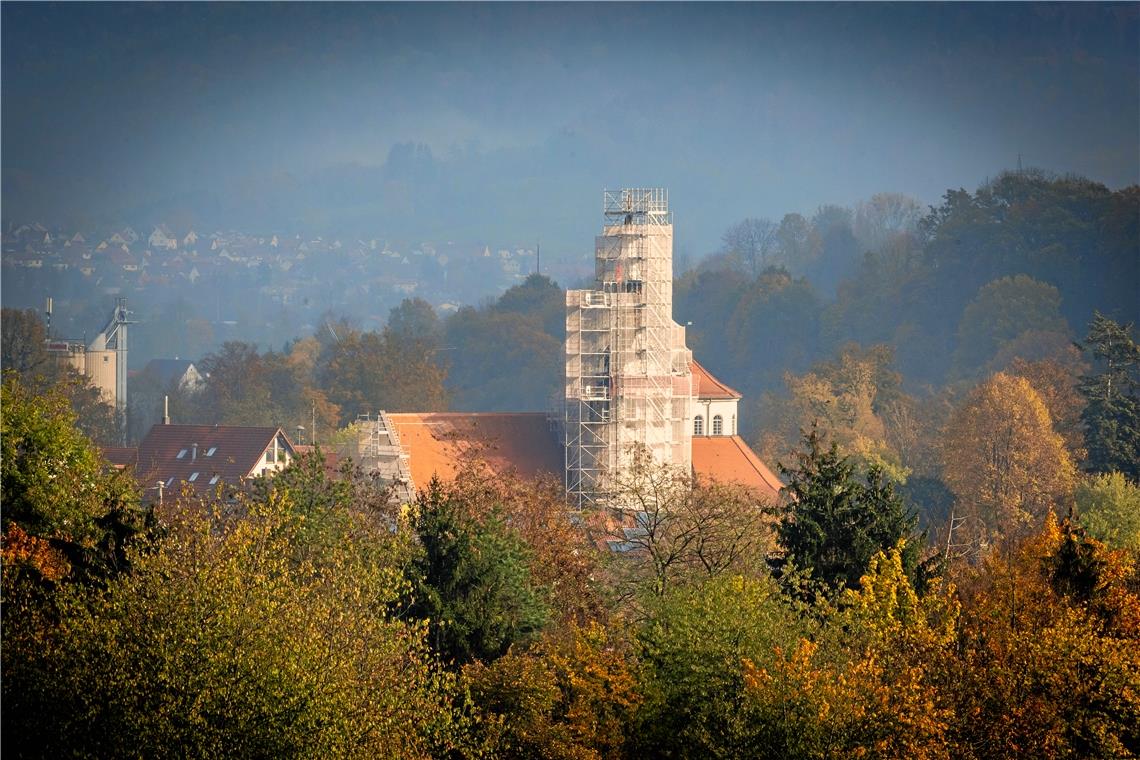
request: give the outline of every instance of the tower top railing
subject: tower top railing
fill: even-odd
[[[603,190],[603,212],[606,225],[621,224],[633,224],[637,225],[652,224],[672,224],[672,218],[668,206],[668,190],[664,188],[626,188],[618,190]]]

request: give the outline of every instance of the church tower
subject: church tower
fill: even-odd
[[[602,233],[595,240],[595,288],[567,291],[564,431],[566,450],[566,489],[579,506],[610,501],[635,452],[642,446],[656,462],[690,471],[692,464],[692,405],[694,394],[690,352],[685,345],[685,329],[672,319],[672,218],[665,189],[635,189],[604,191]]]

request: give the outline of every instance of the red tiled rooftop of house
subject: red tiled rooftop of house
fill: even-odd
[[[158,425],[153,426],[139,446],[136,470],[136,476],[145,488],[157,479],[192,482],[201,485],[213,485],[220,481],[233,485],[251,473],[260,463],[266,451],[273,443],[275,435],[281,434],[290,450],[293,445],[279,428],[195,425]],[[216,474],[218,481],[210,482]]]
[[[108,446],[99,448],[103,457],[110,465],[116,469],[123,469],[127,467],[133,467],[137,461],[138,449],[133,447],[117,447]]]

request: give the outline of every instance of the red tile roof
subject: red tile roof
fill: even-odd
[[[401,447],[409,455],[413,481],[417,488],[424,488],[434,474],[447,482],[455,477],[464,459],[471,457],[480,458],[493,473],[512,471],[524,477],[532,477],[543,473],[560,475],[564,468],[564,452],[561,440],[550,428],[546,415],[539,413],[394,413],[388,415],[399,436]],[[694,437],[692,448],[693,468],[698,477],[724,483],[737,483],[755,489],[765,498],[775,502],[783,484],[739,436]]]
[[[103,457],[110,465],[116,469],[123,469],[130,466],[132,467],[136,464],[138,449],[133,447],[120,447],[107,446],[99,448]]]
[[[324,459],[324,469],[327,477],[332,478],[336,476],[338,472],[340,464],[339,454],[331,449],[321,447],[321,454]],[[304,457],[313,454],[315,447],[310,445],[297,444],[293,446],[295,454],[299,457]]]
[[[699,477],[724,483],[738,483],[755,489],[765,498],[773,502],[777,500],[782,483],[739,436],[715,436],[711,437],[693,437],[692,442],[692,460],[694,470]]]
[[[711,373],[695,360],[691,360],[690,369],[693,376],[693,385],[696,396],[703,399],[742,399],[742,394],[716,379]]]
[[[195,425],[166,425],[158,424],[153,426],[139,446],[136,475],[141,485],[146,489],[158,480],[172,481],[172,487],[181,481],[192,482],[195,486],[210,487],[210,481],[215,475],[219,476],[218,484],[236,485],[262,463],[266,449],[273,445],[274,437],[279,434],[283,437],[289,450],[293,451],[293,444],[280,428]],[[189,480],[194,473],[199,473],[193,481]],[[197,444],[196,456],[193,444]]]
[[[394,413],[387,415],[396,430],[403,450],[409,454],[412,478],[417,488],[424,489],[434,474],[446,481],[454,478],[463,460],[473,457],[482,460],[494,473],[512,471],[523,477],[531,477],[544,473],[561,475],[564,468],[564,455],[561,441],[543,413]]]

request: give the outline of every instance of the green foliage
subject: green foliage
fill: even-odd
[[[793,276],[784,268],[766,268],[753,277],[727,267],[717,268],[707,266],[680,276],[674,284],[674,310],[677,321],[693,323],[687,329],[687,341],[695,356],[715,373],[733,379],[733,385],[749,395],[777,385],[785,371],[799,371],[809,366],[817,351],[821,305],[818,292],[806,278]]]
[[[1140,487],[1129,481],[1120,471],[1092,476],[1078,484],[1075,495],[1079,520],[1090,535],[1114,548],[1127,549],[1140,555]]]
[[[701,584],[674,589],[652,605],[651,615],[638,633],[643,701],[633,733],[634,757],[742,757],[751,755],[766,727],[751,721],[742,708],[745,697],[744,661],[764,666],[772,661],[778,649],[792,647],[803,627],[789,608],[771,579],[724,575],[711,578]]]
[[[46,392],[50,389],[66,398],[74,413],[76,426],[88,437],[105,444],[118,444],[120,440],[120,429],[114,408],[105,402],[99,389],[80,373],[56,361],[46,349],[47,332],[39,314],[33,310],[21,310],[4,308],[0,317],[0,334],[2,338],[2,353],[0,365],[4,372],[15,374],[24,387],[37,392]]]
[[[1078,388],[1088,403],[1080,416],[1087,428],[1086,443],[1088,454],[1086,466],[1089,471],[1099,473],[1120,471],[1133,481],[1140,481],[1140,348],[1132,337],[1132,324],[1122,325],[1096,312],[1085,342],[1085,350],[1090,352],[1100,371],[1081,378]]]
[[[422,550],[414,558],[408,571],[415,595],[411,613],[428,622],[433,649],[445,662],[460,665],[476,660],[492,660],[505,654],[512,644],[528,640],[542,628],[549,614],[537,588],[532,583],[528,566],[529,552],[514,530],[506,524],[497,509],[483,515],[473,513],[472,505],[464,502],[461,492],[433,480],[414,505],[412,527]]]
[[[556,337],[543,330],[541,313],[525,313],[509,309],[476,309],[466,306],[447,321],[446,343],[456,349],[450,359],[449,389],[455,395],[455,407],[493,411],[545,410],[562,382],[564,370],[564,351],[561,341],[561,330]],[[522,309],[523,294],[513,294],[509,302]]]
[[[867,253],[852,278],[841,284],[835,304],[828,308],[824,321],[825,342],[835,346],[852,339],[865,344],[887,342],[895,347],[902,370],[911,382],[943,382],[954,355],[956,329],[968,304],[986,283],[1020,274],[1059,290],[1062,316],[1069,325],[1082,324],[1096,307],[1132,320],[1138,317],[1135,283],[1140,280],[1140,193],[1134,187],[1116,191],[1077,176],[1053,177],[1037,171],[1006,172],[973,192],[953,189],[922,221],[918,236],[900,236]],[[957,370],[968,375],[978,370],[964,354]]]
[[[60,593],[52,610],[26,615],[6,628],[4,655],[5,748],[17,756],[145,757],[426,757],[431,733],[450,721],[430,665],[421,627],[394,619],[385,611],[404,592],[399,574],[369,559],[365,549],[378,535],[360,524],[336,554],[319,564],[295,561],[302,522],[287,502],[275,498],[267,503],[253,503],[225,520],[194,505],[167,516],[167,536],[149,551],[132,556],[133,569],[97,593],[77,589]]]
[[[66,397],[56,388],[37,393],[25,387],[13,373],[5,373],[0,403],[4,407],[0,427],[3,514],[4,532],[10,534],[15,525],[23,535],[45,542],[81,577],[105,577],[125,566],[124,545],[147,525],[147,513],[138,507],[138,495],[133,481],[123,473],[107,472],[95,446],[76,428],[76,418]],[[32,565],[19,562],[5,569],[5,587],[8,591],[20,568],[30,568],[39,576],[48,566],[36,567],[35,556],[47,559],[47,554],[32,555]],[[67,574],[56,561],[45,577],[55,581]]]
[[[835,589],[856,588],[874,555],[893,546],[903,539],[908,539],[904,556],[908,573],[914,577],[922,544],[914,535],[917,519],[878,468],[871,466],[863,479],[857,478],[855,466],[840,454],[834,442],[827,451],[815,429],[804,436],[804,450],[798,453],[796,467],[779,467],[787,479],[788,502],[777,528],[779,542],[789,560],[801,568],[810,568],[814,578]]]

